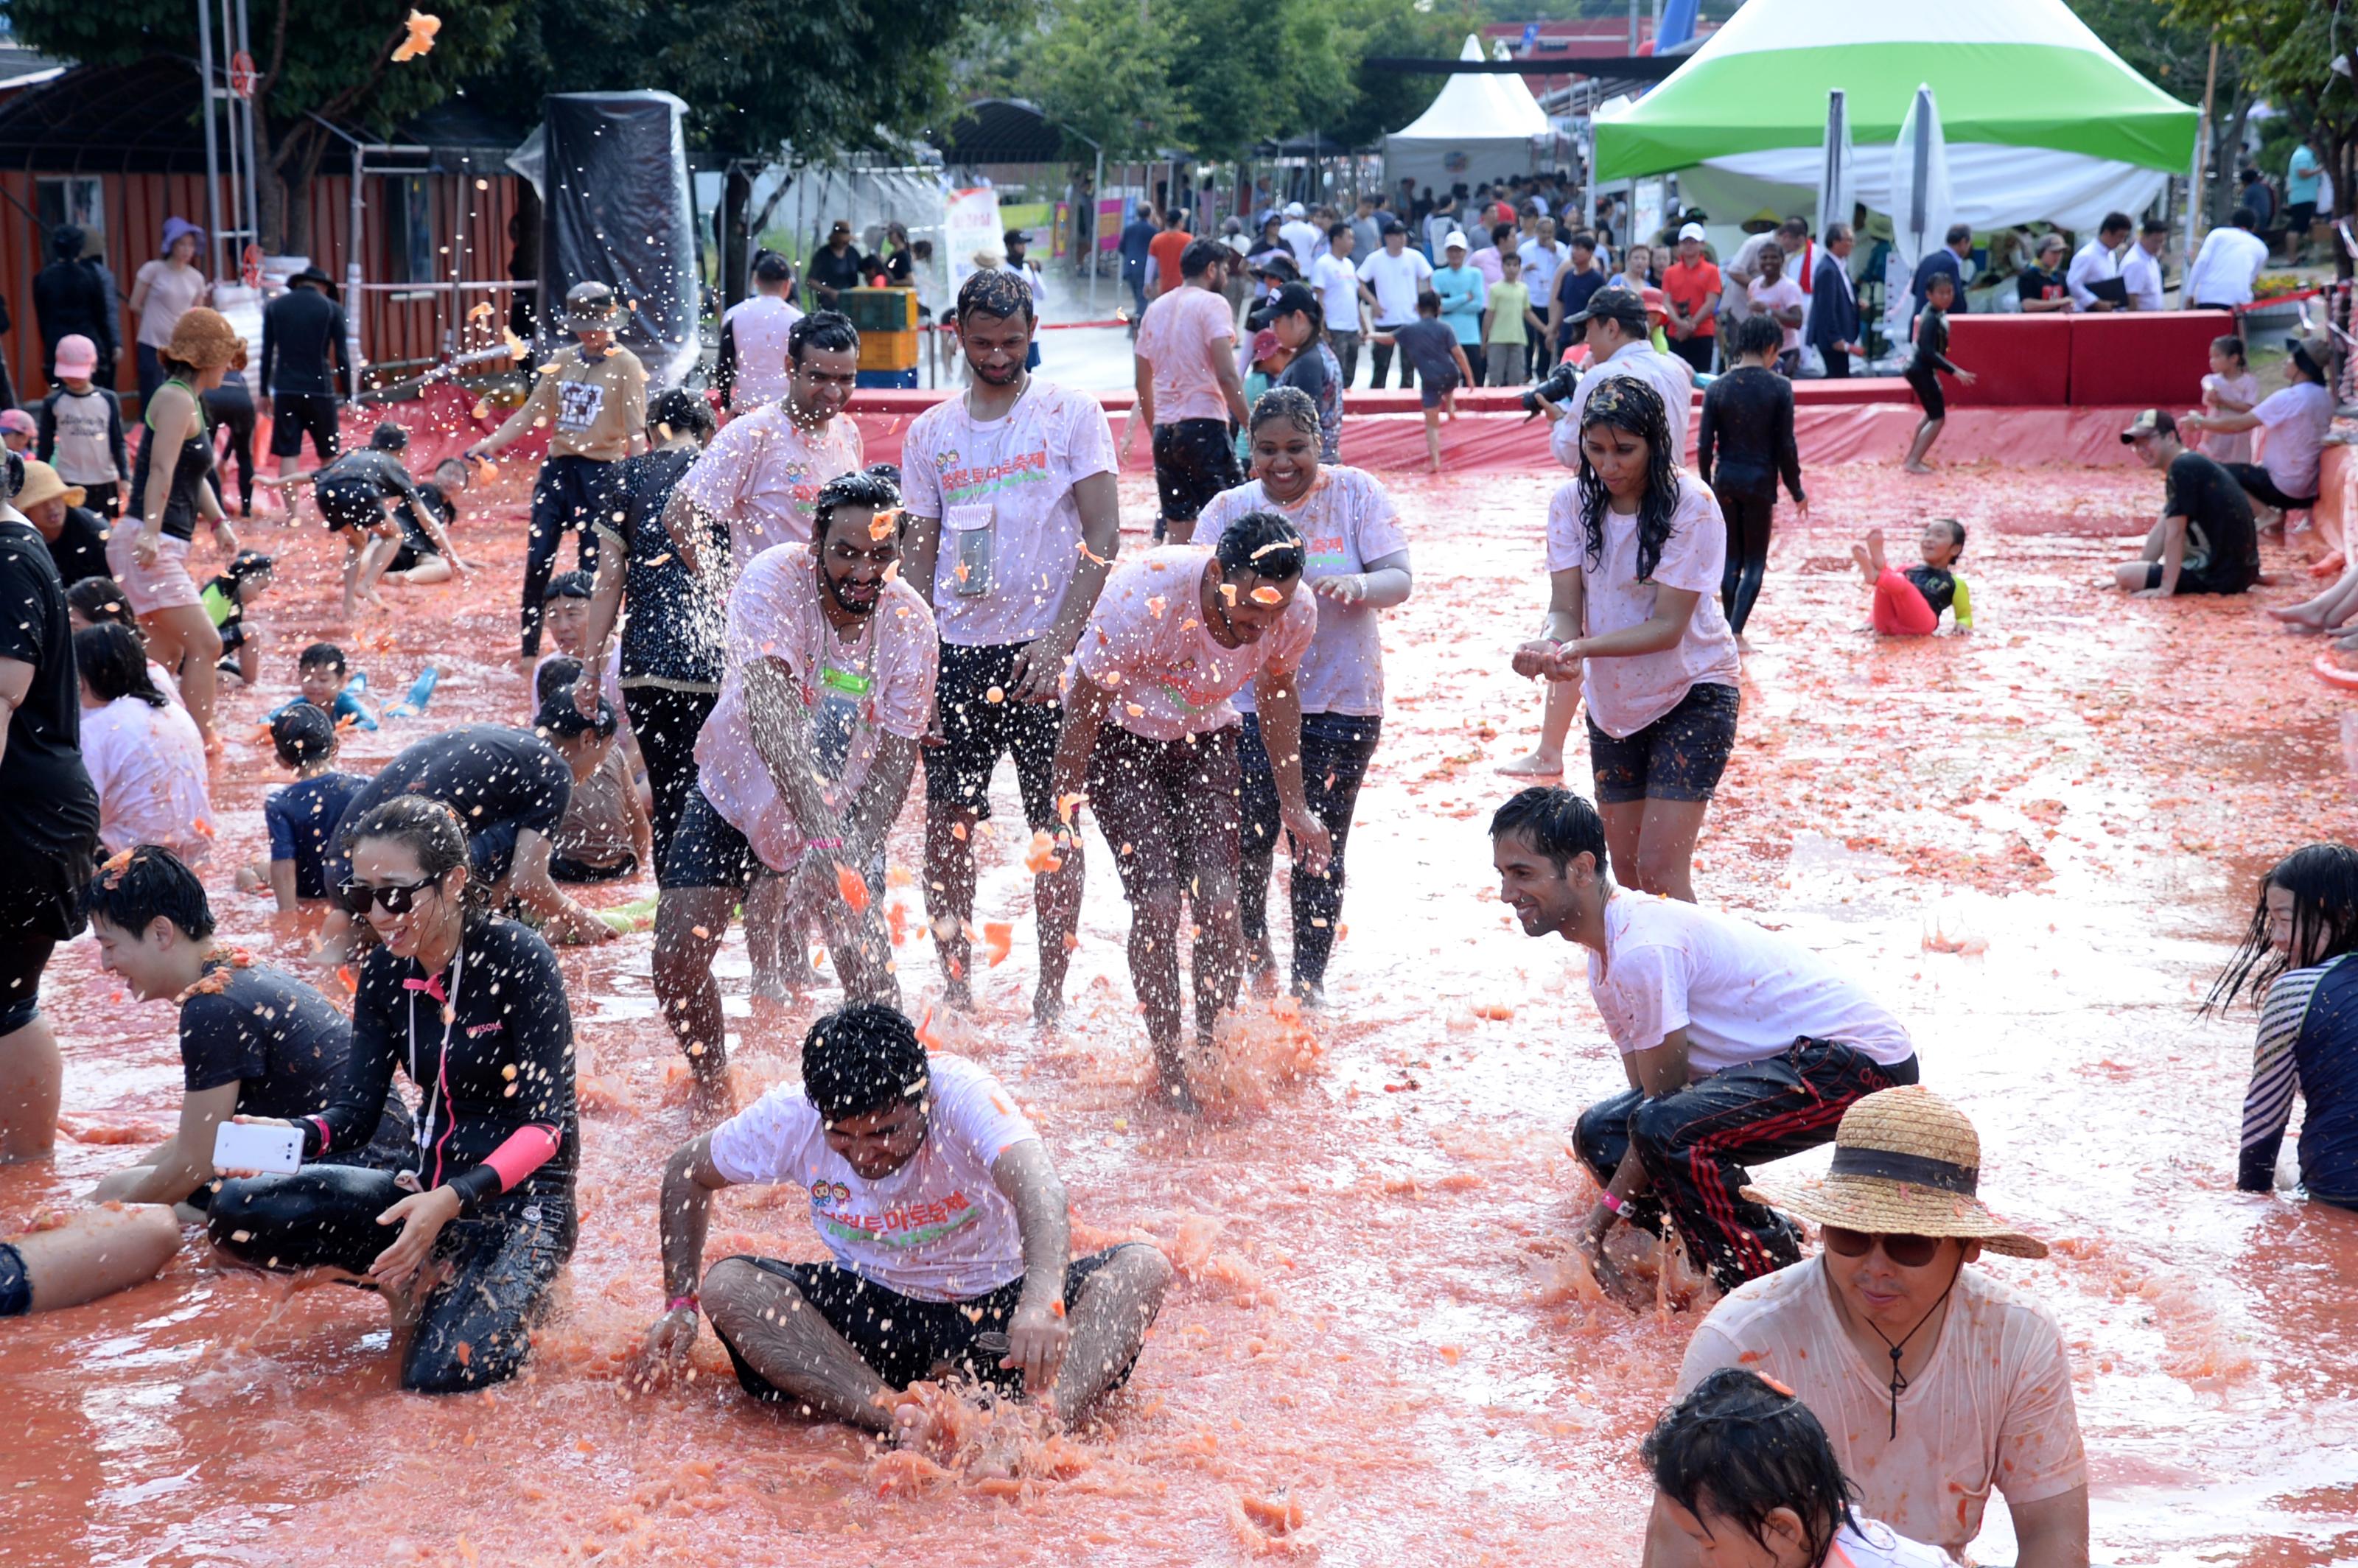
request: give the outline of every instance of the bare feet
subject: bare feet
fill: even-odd
[[[716,1071],[698,1074],[691,1086],[687,1108],[691,1128],[705,1128],[716,1125],[735,1114],[734,1093],[727,1071],[723,1068]]]
[[[1904,464],[1904,471],[1914,475],[1930,475],[1935,471],[1931,466],[1920,461]]]
[[[1561,777],[1563,770],[1562,753],[1536,750],[1531,753],[1498,767],[1498,772],[1503,775],[1513,777],[1550,778]]]
[[[1878,579],[1887,564],[1885,545],[1885,533],[1879,526],[1869,529],[1866,536],[1866,550],[1873,569],[1871,575]]]
[[[1189,1116],[1200,1115],[1201,1107],[1188,1083],[1179,1050],[1175,1043],[1156,1043],[1153,1047],[1158,1075],[1157,1096],[1169,1108]]]
[[[1265,999],[1276,995],[1281,979],[1269,936],[1266,932],[1252,945],[1247,957],[1247,972],[1253,996]]]
[[[1035,1026],[1044,1029],[1054,1028],[1061,1022],[1065,1005],[1060,988],[1052,987],[1044,980],[1036,987],[1033,1006],[1033,1019]]]
[[[2321,616],[2309,603],[2300,603],[2292,605],[2266,607],[2265,611],[2268,616],[2297,627],[2313,631],[2321,629]]]

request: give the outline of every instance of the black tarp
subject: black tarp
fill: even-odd
[[[608,283],[632,310],[621,341],[643,360],[654,387],[677,384],[697,362],[700,257],[684,135],[685,104],[668,92],[639,92],[553,94],[545,101],[543,129],[509,160],[539,190],[543,206],[540,279],[546,330],[562,341],[561,306],[567,290],[585,279]]]

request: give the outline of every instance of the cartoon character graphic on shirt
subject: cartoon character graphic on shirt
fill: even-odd
[[[878,1242],[898,1248],[916,1249],[933,1245],[979,1220],[981,1212],[961,1190],[954,1190],[939,1199],[925,1203],[888,1207],[878,1213],[856,1214],[847,1211],[851,1196],[845,1185],[822,1182],[813,1183],[814,1200],[821,1188],[827,1188],[829,1200],[823,1207],[815,1201],[814,1223],[823,1235],[843,1240]]]
[[[557,417],[560,429],[576,433],[588,430],[593,426],[602,406],[605,390],[602,384],[592,382],[568,382],[559,384]]]
[[[1002,492],[1017,485],[1047,482],[1052,477],[1045,440],[1035,449],[961,468],[961,454],[954,449],[935,452],[933,460],[945,498],[961,501],[971,500],[978,494]]]

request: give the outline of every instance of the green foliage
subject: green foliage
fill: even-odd
[[[1056,0],[1048,13],[1048,25],[1030,49],[1006,63],[1013,70],[1005,92],[1039,104],[1049,119],[1101,147],[1108,160],[1145,159],[1179,142],[1188,132],[1188,106],[1175,79],[1181,58],[1196,59],[1201,48],[1188,8],[1172,4],[1152,15],[1141,0]],[[1089,150],[1076,144],[1066,149],[1075,157],[1087,157]]]

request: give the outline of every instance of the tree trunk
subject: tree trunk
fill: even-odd
[[[752,182],[752,173],[743,160],[731,159],[727,168],[719,218],[718,284],[723,310],[747,297],[752,245],[748,224]]]
[[[2223,137],[2214,144],[2210,192],[2204,193],[2204,228],[2213,227],[2225,221],[2236,203],[2234,194],[2239,188],[2235,180],[2243,163],[2243,145],[2254,100],[2249,93],[2238,93]]]

